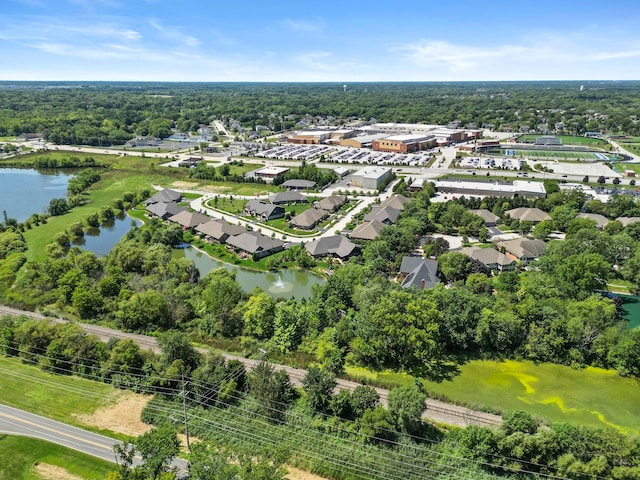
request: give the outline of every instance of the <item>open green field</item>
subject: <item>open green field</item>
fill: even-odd
[[[44,478],[36,472],[36,465],[41,464],[53,465],[64,469],[70,473],[81,478],[89,480],[105,478],[108,473],[116,469],[114,464],[85,454],[37,439],[15,436],[0,435],[0,457],[2,461],[0,465],[0,480],[38,480]]]
[[[587,146],[599,148],[603,148],[607,145],[610,145],[606,141],[599,138],[593,138],[581,136],[563,135],[553,135],[561,140],[563,145],[572,145]],[[534,142],[536,138],[541,137],[541,134],[526,134],[518,137],[517,143]]]
[[[640,435],[640,379],[620,377],[615,371],[589,367],[582,370],[576,370],[566,366],[551,364],[535,364],[531,362],[475,360],[460,366],[460,373],[450,381],[436,382],[424,381],[427,391],[467,405],[478,405],[505,410],[523,410],[540,417],[547,418],[553,422],[563,422],[600,427],[610,427],[629,435]],[[415,383],[410,375],[387,372],[376,373],[359,368],[347,367],[346,372],[354,378],[360,378],[382,385],[396,386]]]
[[[540,417],[545,417],[554,422],[563,422],[613,428],[625,434],[640,435],[640,380],[621,377],[614,371],[588,367],[583,370],[575,370],[569,367],[551,364],[535,364],[531,362],[503,361],[472,361],[460,367],[461,373],[452,380],[440,383],[424,382],[428,391],[444,395],[454,401],[480,404],[508,410],[524,410]]]
[[[79,416],[92,413],[100,407],[110,404],[119,391],[109,385],[77,377],[56,375],[44,372],[35,366],[23,364],[19,359],[0,356],[0,401],[5,404],[17,408],[116,438],[124,438],[124,436],[111,432],[89,427],[78,420]]]

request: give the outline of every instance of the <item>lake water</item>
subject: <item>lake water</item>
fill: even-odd
[[[105,222],[98,228],[89,228],[83,237],[78,237],[72,241],[72,245],[76,246],[82,249],[90,251],[94,253],[98,256],[107,256],[115,244],[119,242],[122,238],[132,228],[132,222],[136,225],[142,225],[140,221],[132,218],[121,212],[118,216]]]
[[[623,315],[624,319],[628,320],[629,324],[628,325],[629,329],[640,327],[640,296],[623,295],[619,295],[623,301],[622,305]]]
[[[21,222],[26,221],[33,213],[44,213],[52,199],[66,197],[67,187],[71,174],[53,170],[40,172],[32,169],[0,168],[0,216],[4,210],[10,218],[14,218]]]
[[[270,295],[277,298],[310,298],[312,285],[322,284],[326,281],[321,277],[307,271],[295,269],[275,272],[260,272],[248,270],[215,260],[197,249],[191,248],[173,250],[173,256],[177,258],[185,257],[194,261],[201,275],[204,276],[214,269],[224,268],[235,273],[237,282],[245,292],[251,293],[257,286]]]

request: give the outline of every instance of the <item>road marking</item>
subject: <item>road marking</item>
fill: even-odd
[[[107,447],[103,444],[101,444],[85,439],[51,428],[26,420],[20,418],[15,416],[0,412],[0,417],[4,417],[12,420],[21,424],[25,424],[35,428],[52,432],[58,435],[67,437],[74,440],[78,441],[104,449],[111,451],[112,450],[112,446]],[[118,442],[115,439],[114,442]],[[69,427],[72,428],[77,428],[75,427]]]

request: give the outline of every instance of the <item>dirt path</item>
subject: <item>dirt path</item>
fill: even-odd
[[[84,480],[83,478],[76,475],[72,474],[65,469],[54,465],[43,463],[37,463],[34,468],[35,471],[39,477],[45,480]]]

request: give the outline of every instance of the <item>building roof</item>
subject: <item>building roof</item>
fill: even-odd
[[[543,197],[547,194],[542,182],[525,181],[515,180],[511,183],[488,182],[457,180],[440,180],[435,182],[436,189],[439,191],[463,191],[471,195],[515,196],[516,195]]]
[[[155,194],[144,201],[144,205],[148,205],[161,202],[163,203],[178,202],[182,197],[182,193],[169,189],[163,189]]]
[[[485,224],[490,223],[497,223],[500,219],[500,217],[494,214],[490,211],[486,209],[471,209],[470,212],[481,217],[484,220]]]
[[[375,134],[361,135],[353,137],[347,140],[353,140],[358,142],[362,145],[365,145],[370,144],[374,141],[384,138],[388,135],[387,134],[381,133],[377,133]]]
[[[211,220],[196,227],[196,231],[200,232],[213,238],[219,240],[227,236],[231,236],[238,235],[245,232],[245,228],[237,225],[233,225],[222,219],[211,219]]]
[[[486,266],[495,265],[499,265],[503,267],[509,266],[515,263],[515,261],[497,250],[493,248],[468,247],[462,249],[461,252],[473,259],[477,260]]]
[[[615,219],[620,222],[624,227],[628,226],[630,224],[640,222],[640,217],[619,217]]]
[[[284,192],[280,192],[269,196],[269,200],[274,204],[283,203],[289,203],[308,202],[307,197],[297,191],[288,191]]]
[[[254,175],[260,176],[264,175],[265,176],[275,176],[279,174],[287,172],[290,169],[286,167],[266,166],[253,171]]]
[[[255,215],[264,215],[269,218],[275,210],[279,209],[284,210],[283,208],[277,205],[270,203],[266,203],[261,201],[257,199],[252,199],[245,205],[245,209]]]
[[[358,248],[357,245],[341,235],[332,235],[334,236],[323,237],[305,244],[305,248],[309,254],[316,257],[321,256],[325,256],[331,254],[341,258],[345,258],[349,256]]]
[[[373,220],[373,221],[361,223],[361,224],[354,228],[350,235],[350,238],[365,240],[371,240],[375,239],[386,225],[378,220]]]
[[[599,229],[603,229],[609,222],[609,220],[604,216],[599,214],[589,213],[580,213],[579,215],[578,213],[578,218],[582,218],[594,220],[596,222],[597,226]]]
[[[545,212],[537,208],[529,208],[521,207],[506,211],[505,214],[513,219],[517,219],[521,221],[528,221],[532,222],[537,223],[541,222],[545,220],[551,220],[551,217]]]
[[[437,260],[425,259],[421,257],[403,257],[400,272],[401,274],[406,273],[405,277],[401,284],[402,287],[415,287],[425,289],[434,287],[440,280],[437,276],[438,264]]]
[[[402,212],[390,206],[382,207],[381,205],[377,206],[375,205],[371,207],[371,212],[364,216],[363,221],[368,222],[375,220],[385,223],[396,223]]]
[[[417,143],[426,141],[434,139],[434,135],[430,135],[410,134],[397,134],[399,135],[394,135],[382,138],[384,140],[400,142],[408,144],[413,143]]]
[[[519,259],[526,258],[537,258],[543,255],[546,248],[546,244],[543,240],[535,239],[518,238],[507,241],[499,242],[497,243],[498,247],[503,248],[509,253]]]
[[[146,205],[146,210],[156,216],[165,219],[172,216],[177,214],[183,211],[188,211],[188,208],[184,207],[180,207],[177,203],[173,202],[166,203],[162,202],[158,202]]]
[[[301,179],[291,179],[282,183],[281,186],[287,188],[308,189],[312,189],[317,183],[312,181]]]
[[[326,197],[319,201],[315,204],[316,208],[324,210],[331,211],[344,205],[346,202],[347,197],[344,195],[331,195]]]
[[[396,194],[389,197],[380,203],[380,206],[383,208],[389,206],[395,209],[400,211],[404,210],[404,205],[411,202],[411,199],[404,196],[400,194]]]
[[[356,176],[360,176],[366,178],[378,179],[390,173],[392,168],[376,166],[371,166],[360,170],[352,175]]]
[[[284,243],[277,239],[267,237],[255,231],[248,231],[240,234],[232,236],[227,239],[227,244],[252,254],[257,252],[277,249],[283,247]]]
[[[208,222],[211,218],[207,216],[196,212],[182,211],[168,218],[169,222],[170,221],[178,223],[184,227],[190,228]]]
[[[326,211],[314,208],[310,208],[292,218],[290,222],[292,225],[303,228],[312,228],[321,220],[327,215]]]

